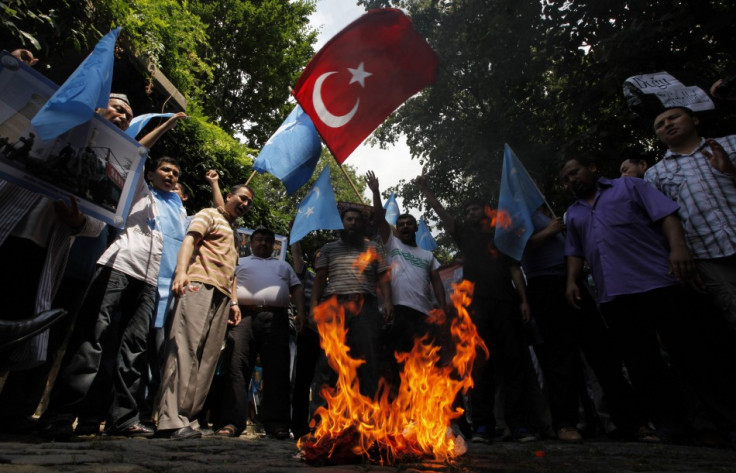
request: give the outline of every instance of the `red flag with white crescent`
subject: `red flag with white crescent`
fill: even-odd
[[[369,11],[349,25],[331,39],[313,58],[304,70],[295,87],[293,93],[305,112],[309,115],[322,138],[340,165],[385,118],[407,99],[436,80],[438,61],[436,55],[424,38],[414,30],[408,17],[396,9],[378,9]]]

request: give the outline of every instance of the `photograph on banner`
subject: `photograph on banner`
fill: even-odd
[[[0,178],[54,199],[68,199],[70,194],[77,198],[80,211],[122,229],[129,212],[135,186],[140,175],[148,152],[146,148],[128,136],[111,123],[98,115],[48,142],[41,141],[30,121],[44,104],[54,93],[58,86],[38,72],[3,51],[0,55]]]
[[[452,289],[452,285],[460,282],[463,278],[463,268],[461,263],[455,262],[443,265],[438,270],[439,276],[444,288],[446,300],[449,302],[451,299]]]
[[[239,264],[242,263],[242,259],[251,255],[250,239],[255,229],[241,228],[243,227],[237,229],[237,235],[238,237],[237,242],[239,258]],[[271,256],[278,259],[285,261],[286,257],[286,252],[288,244],[288,238],[277,234],[275,238],[274,248]]]
[[[706,92],[698,86],[686,86],[669,73],[662,71],[663,72],[633,76],[624,81],[645,94],[654,94],[665,108],[678,107],[685,107],[695,112],[711,110],[716,107]]]

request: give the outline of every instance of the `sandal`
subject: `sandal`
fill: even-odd
[[[229,424],[222,427],[215,432],[215,436],[232,438],[239,437],[240,433],[238,431],[237,427],[231,424]]]

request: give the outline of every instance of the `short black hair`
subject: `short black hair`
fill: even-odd
[[[275,234],[273,231],[266,227],[261,226],[257,228],[256,228],[252,234],[250,236],[250,240],[252,241],[256,235],[260,234],[262,235],[266,235],[267,239],[272,240],[270,241],[275,241]]]
[[[561,169],[570,161],[575,161],[579,164],[586,167],[593,165],[596,165],[596,162],[591,158],[587,156],[582,154],[578,154],[570,157],[567,159],[565,161],[560,169]]]
[[[474,197],[474,198],[469,199],[464,202],[462,208],[464,213],[467,209],[467,208],[473,205],[477,205],[484,209],[487,204],[488,203],[486,201],[478,197]]]
[[[414,222],[415,226],[417,223],[417,219],[412,215],[408,213],[402,213],[404,214],[400,214],[397,218],[397,222],[402,219],[410,219]]]
[[[674,106],[672,107],[667,107],[662,109],[659,113],[660,114],[665,112],[669,110],[677,109],[681,109],[682,110],[688,115],[692,117],[696,115],[695,114],[693,110],[687,107],[683,106]]]
[[[341,211],[340,215],[340,219],[343,220],[345,215],[349,212],[355,212],[359,214],[361,218],[361,220],[365,221],[365,216],[364,216],[362,211],[356,208],[350,207],[348,207]]]
[[[253,197],[255,197],[255,193],[254,191],[249,185],[245,184],[237,184],[231,188],[229,193],[234,195],[240,188],[245,188],[250,192]]]
[[[174,165],[181,171],[181,167],[180,163],[177,159],[167,156],[162,156],[164,157],[157,158],[153,163],[153,170],[157,170],[160,166],[166,163]]]

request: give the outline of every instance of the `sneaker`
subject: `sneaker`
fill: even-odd
[[[573,427],[563,427],[558,430],[557,435],[557,439],[562,442],[569,443],[580,443],[583,441],[583,437],[577,429]]]
[[[492,439],[490,430],[485,426],[480,426],[473,432],[471,440],[474,443],[481,443],[490,444]]]
[[[524,427],[521,427],[514,430],[512,436],[515,441],[522,443],[526,443],[536,441],[538,440],[537,436],[528,429]]]

